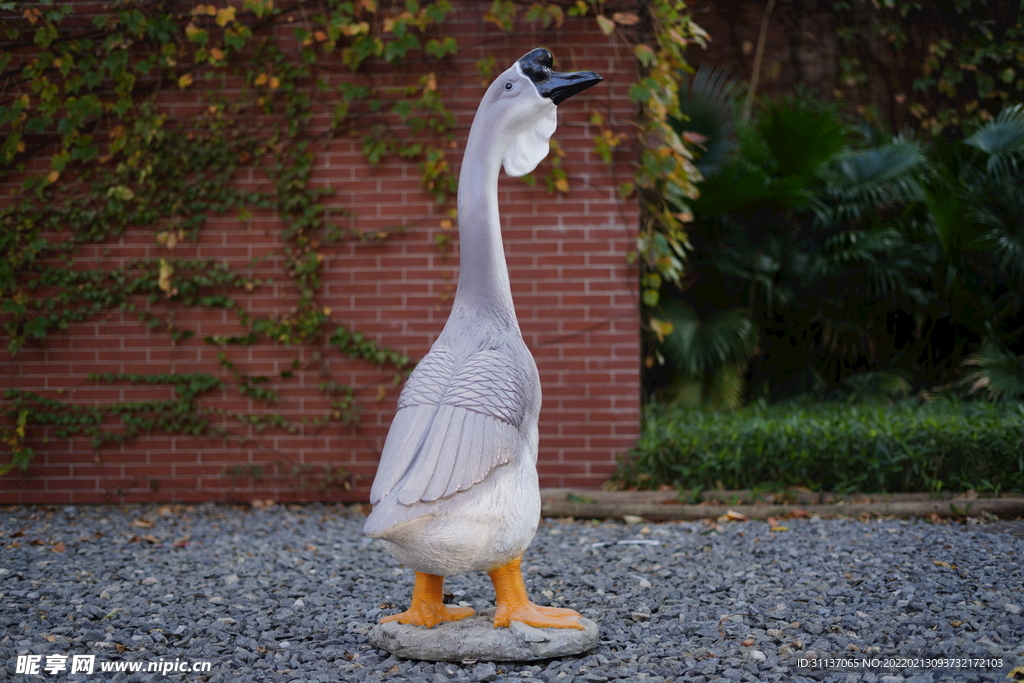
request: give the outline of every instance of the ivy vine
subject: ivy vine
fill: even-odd
[[[840,63],[842,95],[870,103],[870,80],[882,79],[892,101],[877,105],[908,115],[905,121],[931,134],[967,130],[993,118],[1005,106],[1024,97],[1024,16],[1018,3],[994,3],[983,0],[888,0],[872,3],[831,2],[829,8],[837,15],[837,34],[843,47]],[[879,111],[864,110],[866,115],[881,118]],[[899,63],[900,69],[879,67]]]
[[[169,385],[174,397],[166,401],[84,406],[24,391],[7,391],[1,417],[10,459],[0,470],[26,469],[33,455],[29,430],[50,426],[55,437],[89,436],[95,448],[154,432],[232,437],[211,418],[224,412],[202,407],[201,398],[228,386],[271,409],[278,400],[277,378],[249,375],[232,360],[230,347],[268,341],[283,347],[316,346],[395,370],[396,384],[412,366],[412,359],[350,329],[319,301],[326,250],[348,241],[357,244],[393,239],[402,229],[364,231],[355,216],[330,201],[331,191],[311,183],[317,146],[333,135],[356,137],[368,164],[407,163],[417,166],[421,186],[447,214],[440,228],[453,228],[456,180],[448,161],[455,125],[436,84],[460,46],[444,29],[453,8],[449,0],[388,2],[373,0],[248,0],[220,5],[169,0],[116,3],[85,17],[73,5],[43,2],[0,2],[0,180],[15,188],[0,210],[0,313],[9,354],[107,310],[134,312],[152,330],[164,329],[174,344],[195,335],[174,323],[174,307],[216,308],[233,311],[244,333],[206,336],[204,342],[218,347],[223,376],[175,374],[89,376],[88,382]],[[685,46],[705,39],[679,1],[651,0],[640,13],[609,11],[602,0],[491,1],[482,8],[484,19],[509,32],[521,21],[560,27],[567,17],[591,17],[610,40],[619,41],[637,23],[647,27],[633,48],[645,72],[629,95],[645,109],[640,138],[644,148],[636,179],[622,186],[624,198],[639,189],[647,215],[637,249],[650,271],[677,276],[685,238],[686,213],[660,199],[693,197],[695,172],[688,147],[667,127]],[[175,248],[198,241],[210,216],[234,215],[246,222],[257,210],[275,210],[282,223],[280,260],[298,295],[287,311],[275,316],[254,315],[238,302],[265,283],[255,276],[257,262],[245,269],[207,260],[173,258]],[[320,385],[331,410],[300,427],[276,413],[230,414],[241,425],[252,430],[321,428],[333,422],[356,428],[360,417],[354,389],[326,377]],[[101,267],[82,248],[149,231],[164,256]],[[402,88],[376,88],[362,74],[371,66],[427,63],[429,71]],[[595,150],[609,164],[622,140],[615,130],[623,125],[594,114]],[[161,92],[194,91],[202,103],[194,114],[170,116],[159,104]],[[549,193],[571,190],[556,140],[542,174]],[[242,168],[269,179],[269,192],[246,191],[232,182]],[[329,110],[328,130],[311,126],[314,113]],[[494,75],[494,59],[478,62],[482,82]],[[280,377],[289,378],[301,365],[297,359]],[[437,247],[448,248],[443,231]]]

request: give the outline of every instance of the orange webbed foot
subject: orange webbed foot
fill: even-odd
[[[506,605],[500,605],[495,614],[494,627],[509,627],[512,621],[517,621],[536,628],[567,628],[585,630],[585,627],[578,620],[582,618],[580,614],[570,609],[541,606],[531,602],[513,608]]]
[[[442,597],[443,576],[428,574],[417,571],[410,608],[404,612],[381,618],[380,623],[395,621],[404,624],[420,625],[430,629],[443,622],[460,620],[473,615],[475,611],[471,608],[465,607],[450,607],[444,604]]]
[[[580,622],[581,615],[570,609],[547,607],[537,605],[528,599],[520,568],[521,558],[516,558],[510,562],[489,572],[496,594],[497,607],[494,622],[495,628],[508,627],[513,620],[538,628],[568,628],[586,630]]]
[[[430,629],[440,623],[460,620],[475,614],[475,610],[468,607],[449,607],[443,604],[439,606],[426,607],[421,605],[414,605],[404,612],[380,618],[380,623],[385,623],[396,620],[400,623],[424,626]]]

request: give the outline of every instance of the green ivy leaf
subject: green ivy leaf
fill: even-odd
[[[439,60],[449,54],[456,54],[458,49],[456,41],[452,37],[447,37],[442,40],[434,39],[429,39],[423,51]]]

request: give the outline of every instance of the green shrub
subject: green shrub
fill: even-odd
[[[642,431],[636,446],[622,458],[615,479],[626,487],[655,488],[665,484],[681,488],[716,488],[737,489],[801,487],[830,492],[903,492],[953,490],[1003,491],[1024,489],[1024,403],[994,403],[941,400],[933,402],[865,403],[795,402],[772,405],[756,404],[734,412],[714,412],[653,404],[646,409]]]

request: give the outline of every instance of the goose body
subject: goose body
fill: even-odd
[[[364,528],[368,535],[381,538],[389,552],[405,565],[433,574],[446,575],[495,568],[522,554],[535,534],[540,512],[540,500],[536,470],[538,440],[537,423],[541,401],[537,368],[516,326],[488,330],[490,321],[472,320],[454,312],[444,331],[411,375],[398,401],[398,410],[387,439],[371,496],[375,507]],[[474,328],[468,335],[461,321]]]
[[[550,52],[538,48],[520,59],[489,86],[474,117],[460,174],[458,202],[460,257],[459,283],[449,319],[428,354],[417,364],[401,393],[371,492],[372,511],[365,524],[364,533],[379,539],[394,557],[417,572],[411,609],[387,618],[427,626],[468,616],[473,610],[448,608],[440,602],[441,583],[446,575],[476,570],[489,571],[498,597],[497,627],[515,620],[538,626],[580,628],[575,611],[539,607],[526,600],[518,563],[536,532],[541,508],[536,468],[541,391],[537,367],[521,335],[513,305],[498,216],[497,185],[500,168],[515,177],[529,172],[547,155],[549,139],[556,126],[556,104],[602,80],[593,72],[552,73]]]

